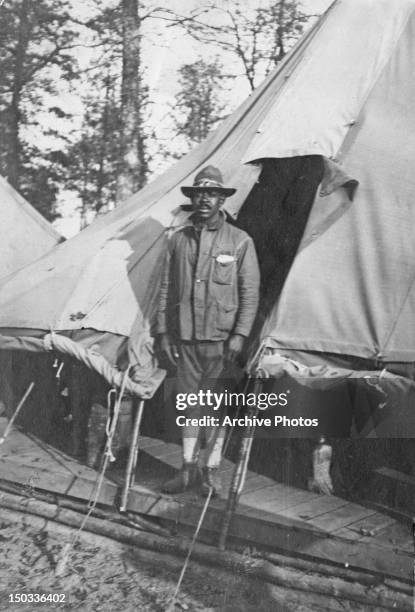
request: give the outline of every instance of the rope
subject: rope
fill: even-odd
[[[175,589],[174,593],[170,602],[165,612],[174,612],[175,608],[175,604],[185,573],[199,533],[209,504],[212,496],[213,490],[211,486],[205,502],[195,531],[184,563],[177,583]]]
[[[131,366],[129,365],[125,372],[120,391],[114,406],[114,413],[111,422],[111,426],[108,430],[106,444],[104,452],[104,458],[102,467],[91,494],[88,504],[90,510],[94,509],[98,500],[103,483],[107,466],[109,461],[113,461],[115,459],[111,448],[112,440],[114,436],[120,409],[121,401],[124,394],[129,372]],[[111,391],[108,394],[108,399],[110,402]],[[92,502],[90,500],[94,498]]]
[[[119,402],[115,401],[114,406],[114,413],[111,418],[111,412],[112,396],[117,394],[115,389],[110,389],[107,395],[107,418],[105,430],[106,432],[106,438],[109,443],[109,447],[106,446],[106,451],[109,457],[110,462],[116,461],[112,451],[111,447],[113,435],[111,435],[111,425],[114,419],[118,422],[119,411],[115,415],[115,409]]]
[[[22,398],[19,403],[4,432],[2,437],[0,439],[0,445],[4,443],[5,440],[9,434],[12,428],[13,424],[25,402],[34,387],[34,382],[31,382]]]
[[[380,373],[378,377],[377,376],[377,381],[372,382],[372,379],[375,377],[371,375],[366,375],[363,377],[368,386],[375,388],[378,391],[384,396],[387,396],[387,394],[384,390],[380,384],[382,380],[382,378],[385,379],[388,372],[387,371],[385,367]]]
[[[79,538],[81,533],[85,527],[88,519],[95,508],[98,502],[104,480],[107,467],[109,461],[114,459],[111,448],[112,441],[116,428],[121,402],[125,389],[131,365],[129,365],[125,372],[118,396],[114,406],[114,413],[111,422],[111,427],[109,428],[104,455],[104,459],[101,470],[94,484],[88,504],[88,511],[84,517],[79,528],[75,533],[71,541],[66,544],[62,549],[61,556],[56,566],[55,571],[55,576],[61,576],[65,570],[70,554]],[[108,394],[108,401],[110,402],[112,389]]]
[[[56,379],[60,379],[61,375],[61,372],[64,366],[64,361],[60,361],[62,362],[57,366],[57,371],[55,377]]]

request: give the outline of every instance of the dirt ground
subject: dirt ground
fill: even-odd
[[[33,516],[2,509],[0,500],[0,610],[32,611],[79,610],[102,612],[161,612],[167,609],[178,579],[183,561],[176,558],[128,547],[103,537],[87,533],[82,534],[71,553],[61,576],[55,574],[62,547],[74,537],[74,530]],[[184,579],[174,611],[187,610],[191,612],[263,612],[324,610],[322,603],[304,603],[304,593],[297,593],[248,578],[240,573],[232,573],[191,563]],[[65,594],[65,603],[12,603],[9,596],[19,594]]]

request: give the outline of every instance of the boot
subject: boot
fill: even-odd
[[[201,488],[201,492],[203,496],[207,497],[209,494],[209,492],[212,488],[212,497],[215,497],[221,494],[223,489],[221,476],[219,472],[219,467],[212,467],[206,466],[203,471],[203,480]]]
[[[179,473],[175,477],[168,481],[162,486],[162,490],[164,493],[173,494],[184,492],[186,490],[198,485],[200,481],[200,477],[199,468],[197,463],[184,463]]]

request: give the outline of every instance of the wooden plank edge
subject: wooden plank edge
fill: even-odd
[[[244,507],[240,505],[232,521],[229,534],[231,538],[266,548],[302,552],[333,561],[344,559],[344,563],[369,570],[385,576],[390,576],[405,580],[412,578],[414,556],[403,551],[392,551],[386,556],[383,549],[366,544],[362,547],[359,543],[324,532],[300,521],[272,515],[273,521],[267,520],[267,514],[251,509],[244,514]],[[134,512],[141,513],[194,527],[199,520],[202,503],[182,502],[152,491],[134,487],[131,491],[127,510]],[[41,476],[35,487],[49,492],[47,476],[53,474],[26,465],[20,473],[19,482],[24,485],[30,481],[30,471]],[[203,529],[217,533],[220,529],[223,513],[223,508],[208,508]],[[109,489],[105,486],[98,501],[104,505],[113,506],[117,490],[116,484],[109,483]],[[0,477],[11,480],[4,474]],[[92,485],[93,481],[85,481]],[[61,493],[66,494],[64,488]]]

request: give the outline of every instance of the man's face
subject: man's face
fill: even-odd
[[[197,221],[204,223],[215,220],[219,213],[220,208],[225,199],[217,189],[209,189],[207,190],[199,191],[194,194],[191,199]]]

